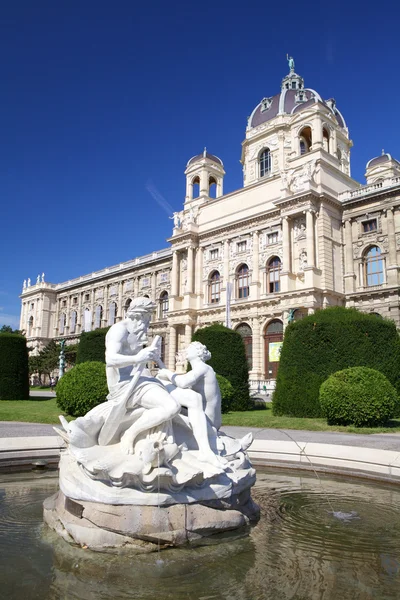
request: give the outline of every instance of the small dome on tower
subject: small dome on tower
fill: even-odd
[[[392,158],[390,154],[383,151],[381,155],[370,160],[368,162],[366,166],[367,169],[374,166],[381,164],[386,163],[392,160]]]
[[[187,166],[188,167],[191,165],[204,159],[207,159],[212,161],[222,166],[223,166],[223,163],[221,159],[214,155],[207,152],[205,147],[203,153],[194,156],[188,161]]]

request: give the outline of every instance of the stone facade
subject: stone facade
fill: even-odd
[[[163,337],[165,362],[171,369],[181,362],[181,351],[189,343],[194,329],[218,322],[240,329],[246,344],[253,382],[270,382],[276,375],[277,359],[272,350],[280,343],[286,323],[324,307],[335,305],[347,306],[391,318],[400,326],[399,301],[400,209],[400,164],[386,153],[368,162],[366,175],[367,185],[363,186],[350,177],[350,149],[352,145],[346,124],[333,99],[324,101],[315,91],[305,88],[303,79],[292,70],[282,81],[280,94],[262,100],[250,117],[242,146],[243,188],[223,196],[224,167],[221,160],[205,151],[189,160],[186,170],[186,195],[182,212],[174,214],[174,225],[169,248],[60,284],[45,283],[43,278],[23,289],[20,327],[26,331],[30,344],[39,350],[51,339],[76,341],[82,331],[109,325],[123,318],[126,307],[132,297],[147,295],[158,304],[151,331]]]

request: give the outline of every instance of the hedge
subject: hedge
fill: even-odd
[[[231,410],[233,410],[231,407],[234,401],[235,394],[234,393],[234,389],[232,385],[229,380],[222,376],[217,374],[216,375],[221,395],[221,413],[227,413]]]
[[[394,416],[398,400],[396,390],[384,375],[378,371],[365,367],[352,367],[335,373],[322,383],[320,390],[320,402],[322,411],[327,420],[328,424],[337,425],[347,425],[352,424],[358,427],[371,427],[383,425]]]
[[[57,404],[59,408],[69,415],[76,417],[83,416],[96,405],[105,401],[108,393],[105,364],[100,362],[86,362],[75,366],[63,375],[58,382],[56,388]]]
[[[212,357],[208,362],[213,368],[218,375],[221,375],[230,381],[234,389],[234,397],[230,404],[230,410],[239,411],[249,410],[251,406],[249,394],[248,366],[244,344],[240,334],[220,324],[217,324],[199,329],[193,334],[192,341],[198,341],[205,345],[211,353]]]
[[[92,361],[105,363],[105,338],[110,327],[100,328],[90,332],[84,332],[81,334],[76,357],[76,364]]]
[[[26,339],[23,335],[8,333],[0,333],[0,400],[29,400],[29,381],[28,352],[26,343]]]
[[[369,314],[362,313],[354,309],[336,307],[321,310],[286,327],[277,378],[276,389],[273,396],[273,414],[302,417],[322,417],[322,412],[319,400],[320,385],[332,374],[352,366],[364,366],[375,369],[384,374],[399,394],[400,390],[400,340],[394,322]]]

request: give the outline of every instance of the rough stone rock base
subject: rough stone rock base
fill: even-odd
[[[163,507],[128,505],[111,505],[82,501],[78,502],[67,497],[60,491],[44,501],[44,519],[47,524],[69,543],[87,547],[94,551],[109,552],[127,551],[136,554],[152,552],[165,547],[204,544],[212,536],[240,530],[245,532],[250,523],[259,520],[259,507],[251,500],[250,489],[243,492],[226,500],[214,500],[206,503],[180,504]]]

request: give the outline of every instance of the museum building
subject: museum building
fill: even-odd
[[[364,186],[350,177],[350,141],[347,125],[333,98],[325,100],[314,90],[305,87],[303,78],[296,73],[291,58],[289,74],[282,80],[280,93],[263,99],[250,114],[242,146],[243,188],[228,194],[223,194],[224,168],[222,160],[206,151],[190,159],[186,166],[186,194],[182,211],[174,214],[174,225],[168,248],[62,283],[52,284],[39,277],[32,286],[29,279],[23,286],[20,326],[26,332],[29,344],[38,351],[52,339],[75,343],[82,332],[110,325],[122,319],[132,298],[142,295],[152,298],[157,306],[151,325],[152,334],[162,335],[164,360],[170,369],[183,364],[182,351],[189,343],[194,329],[215,323],[223,323],[240,332],[245,342],[252,386],[273,384],[279,362],[279,347],[286,324],[322,308],[335,305],[352,307],[393,319],[400,328],[399,295],[400,222],[400,163],[385,152],[367,162]]]

